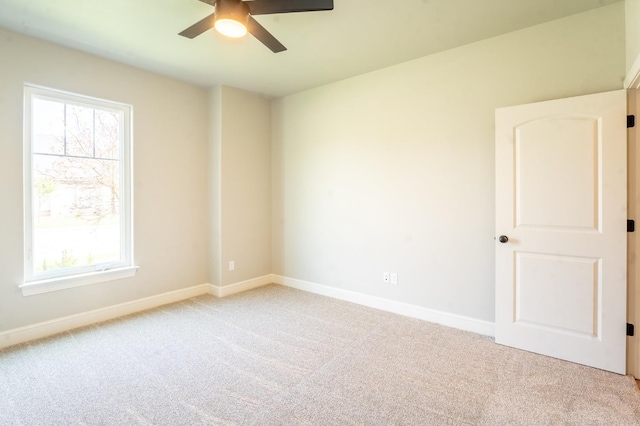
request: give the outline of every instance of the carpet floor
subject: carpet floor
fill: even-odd
[[[432,424],[511,425],[575,424],[640,425],[640,393],[634,379],[498,345],[490,338],[275,285],[271,285],[222,299],[206,295],[0,351],[0,425],[428,425]]]

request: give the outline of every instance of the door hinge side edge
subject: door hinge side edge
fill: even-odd
[[[627,336],[629,336],[633,337],[635,333],[635,328],[633,324],[627,323]]]
[[[635,127],[635,115],[627,115],[627,128],[631,128]]]

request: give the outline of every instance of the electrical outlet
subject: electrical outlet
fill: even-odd
[[[391,284],[393,285],[397,285],[398,283],[398,273],[391,273],[390,276]]]
[[[388,272],[383,272],[383,282],[385,283],[389,283],[390,281],[390,273]]]
[[[235,269],[235,261],[229,261],[229,271],[234,271]]]

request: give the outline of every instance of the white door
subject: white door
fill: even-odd
[[[625,374],[626,328],[626,91],[616,91],[598,94],[498,109],[496,117],[496,342],[502,344],[614,372]]]

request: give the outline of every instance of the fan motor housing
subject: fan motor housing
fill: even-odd
[[[239,0],[216,0],[215,5],[216,20],[219,19],[232,19],[241,22],[246,25],[248,20],[249,13],[249,9],[247,5],[243,2]]]

